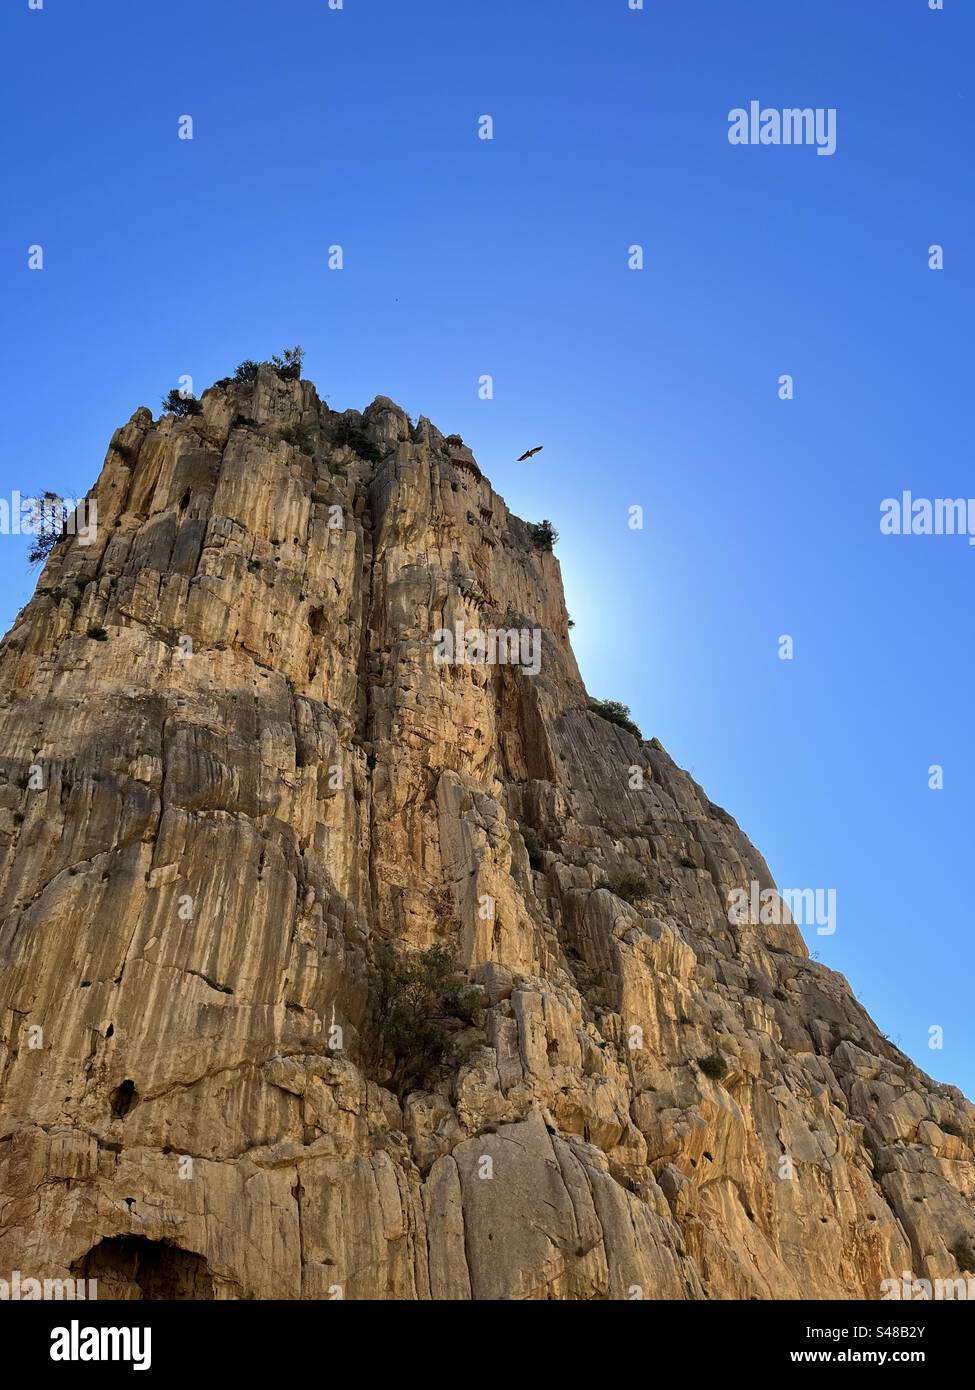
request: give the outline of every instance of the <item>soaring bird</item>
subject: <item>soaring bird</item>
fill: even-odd
[[[525,461],[531,458],[536,454],[541,451],[544,446],[537,446],[530,449],[524,453],[518,458],[517,462]]]

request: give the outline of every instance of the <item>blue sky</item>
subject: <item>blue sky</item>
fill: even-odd
[[[335,408],[362,407],[379,392],[463,435],[514,511],[556,523],[579,663],[594,695],[620,699],[740,822],[784,886],[836,888],[838,931],[809,945],[846,976],[882,1028],[932,1074],[975,1093],[975,1025],[971,1005],[972,579],[975,551],[963,537],[881,537],[879,502],[908,488],[918,497],[973,496],[970,427],[973,304],[971,63],[975,9],[963,0],[932,13],[926,0],[647,0],[642,12],[619,0],[352,0],[336,12],[323,0],[139,0],[45,0],[43,11],[9,0],[0,19],[6,135],[0,262],[5,325],[0,352],[7,407],[0,418],[0,494],[50,487],[75,496],[96,478],[112,428],[190,373],[199,392],[242,360],[303,343],[308,374]],[[729,145],[728,112],[755,99],[767,107],[836,107],[837,150]],[[0,538],[0,624],[5,629],[34,586],[22,538]],[[31,244],[44,245],[44,271],[26,269]],[[645,247],[645,270],[628,270],[627,248]],[[328,271],[329,245],[342,244],[346,268]],[[795,400],[778,399],[780,374],[794,375]],[[945,246],[945,270],[927,268],[932,243]],[[779,635],[794,637],[795,660],[778,660]],[[627,508],[645,507],[645,529],[628,529]],[[944,765],[944,790],[928,789],[928,767]],[[481,374],[494,376],[494,400],[477,398]],[[495,139],[476,138],[482,114],[494,117]],[[546,448],[529,466],[513,460],[537,442]],[[184,114],[194,117],[193,141],[176,138]],[[931,1026],[944,1028],[944,1050],[928,1049]]]

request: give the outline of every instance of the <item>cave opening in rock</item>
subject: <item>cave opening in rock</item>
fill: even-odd
[[[134,1083],[127,1078],[111,1093],[110,1102],[112,1114],[117,1118],[124,1118],[138,1101],[138,1095]]]
[[[214,1298],[213,1280],[205,1259],[198,1254],[166,1242],[150,1240],[140,1236],[119,1236],[105,1239],[94,1246],[71,1267],[75,1276],[97,1281],[97,1296],[101,1299],[146,1300],[210,1300]]]

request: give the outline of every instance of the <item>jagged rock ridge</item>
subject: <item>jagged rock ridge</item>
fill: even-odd
[[[0,1274],[97,1275],[101,1291],[128,1297],[490,1299],[877,1297],[884,1277],[951,1275],[972,1262],[975,1110],[956,1089],[935,1083],[879,1035],[841,977],[810,959],[796,927],[729,924],[728,893],[772,878],[739,828],[663,751],[592,713],[571,651],[559,567],[492,490],[467,451],[381,397],[362,414],[330,412],[311,385],[263,367],[252,384],[219,383],[187,420],[139,411],[115,434],[97,486],[98,540],[62,540],[0,652],[0,1028]],[[410,948],[450,941],[485,1001],[459,1061],[429,1090],[398,1099],[362,1071],[370,939],[380,934]],[[430,634],[455,624],[541,628],[544,659],[536,676],[507,665],[435,665]],[[647,894],[634,907],[604,886],[619,872],[643,876]]]

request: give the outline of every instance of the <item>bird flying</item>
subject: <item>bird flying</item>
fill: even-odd
[[[519,462],[527,460],[531,458],[536,454],[541,451],[544,446],[537,446],[528,450],[519,457],[517,461]]]

